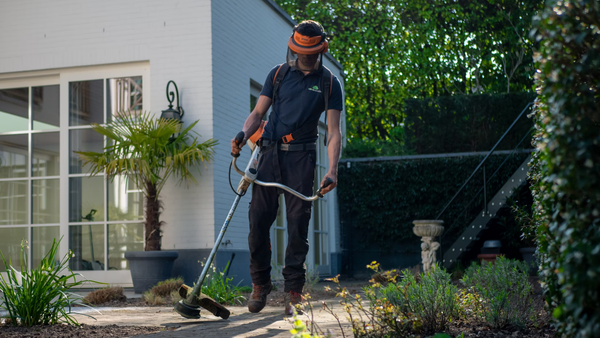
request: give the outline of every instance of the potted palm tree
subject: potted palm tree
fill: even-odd
[[[160,281],[170,278],[174,260],[178,255],[176,251],[161,251],[162,221],[160,221],[161,205],[159,195],[168,179],[173,173],[181,182],[198,184],[193,175],[193,168],[199,169],[199,164],[212,162],[214,153],[213,149],[217,142],[211,139],[201,143],[191,135],[192,129],[199,121],[193,123],[182,131],[179,120],[156,118],[149,113],[125,112],[118,115],[112,122],[105,126],[92,124],[93,129],[109,139],[103,152],[76,152],[83,161],[91,166],[90,177],[103,172],[108,180],[112,180],[119,175],[124,175],[142,190],[145,200],[145,214],[144,221],[145,243],[144,251],[126,252],[125,257],[129,262],[135,293],[142,293]]]

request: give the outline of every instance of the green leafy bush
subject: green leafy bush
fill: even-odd
[[[342,153],[343,158],[359,158],[370,157],[393,156],[411,155],[412,153],[407,150],[404,145],[404,142],[396,140],[383,140],[353,139],[349,139]]]
[[[480,297],[482,315],[487,323],[494,328],[501,328],[511,325],[524,326],[529,322],[533,314],[532,303],[532,287],[528,280],[529,267],[526,263],[507,259],[503,257],[499,257],[494,264],[472,265],[466,272],[461,282]]]
[[[72,311],[73,305],[86,306],[82,300],[82,296],[70,292],[71,289],[90,281],[71,271],[67,264],[72,256],[72,252],[67,253],[60,261],[58,254],[60,241],[54,240],[49,251],[42,259],[38,268],[28,270],[26,252],[28,248],[24,242],[21,244],[20,263],[20,271],[17,271],[11,262],[7,262],[4,255],[0,252],[3,261],[7,269],[6,278],[1,274],[0,289],[3,302],[0,307],[6,310],[13,325],[21,325],[26,326],[56,324],[62,322],[70,324],[79,324],[72,315],[76,313]]]
[[[477,151],[489,151],[505,132],[525,107],[535,99],[535,93],[520,93],[442,96],[436,98],[420,99],[407,99],[404,104],[406,117],[405,122],[405,147],[415,154],[430,154]],[[510,150],[514,148],[532,127],[532,121],[522,117],[499,145],[499,149]],[[530,141],[524,144],[529,145]]]
[[[450,275],[442,268],[436,266],[431,271],[420,274],[418,280],[413,273],[407,270],[403,270],[400,280],[396,283],[389,283],[386,287],[382,287],[378,289],[369,288],[376,292],[367,292],[367,297],[371,300],[382,298],[386,299],[392,304],[398,308],[403,316],[409,318],[411,315],[418,318],[424,331],[429,333],[442,331],[446,329],[449,322],[458,315],[458,306],[456,300],[456,296],[457,288],[452,283]]]
[[[539,50],[535,57],[538,70],[536,82],[539,97],[534,114],[536,129],[535,141],[538,152],[532,160],[530,176],[534,184],[534,220],[537,226],[538,256],[541,261],[541,273],[547,301],[558,321],[558,330],[560,334],[571,337],[600,337],[600,208],[600,2],[580,0],[548,1],[544,11],[537,17],[532,34],[539,43]]]
[[[338,285],[337,296],[341,298],[341,303],[348,313],[355,337],[406,337],[419,332],[432,333],[446,329],[449,322],[459,314],[456,298],[457,287],[452,284],[449,274],[443,269],[437,266],[429,272],[416,275],[409,270],[403,270],[400,275],[393,272],[385,273],[380,273],[378,263],[374,262],[367,266],[374,270],[379,278],[388,277],[387,281],[383,284],[372,278],[370,286],[364,288],[365,300],[359,295],[351,296],[346,289],[340,287],[337,278],[329,279]]]
[[[419,219],[434,219],[482,160],[483,156],[466,156],[378,162],[352,162],[348,168],[344,163],[339,166],[338,189],[340,220],[344,227],[352,227],[348,230],[357,239],[356,248],[375,246],[379,250],[390,250],[403,240],[414,238],[412,221]],[[483,208],[483,194],[479,195],[470,205],[466,212],[462,213],[482,187],[482,178],[473,179],[442,215],[441,219],[447,223],[442,245],[455,240]],[[510,156],[487,186],[488,193],[495,193],[524,161],[529,154],[520,153]],[[501,165],[508,155],[491,155],[486,162],[488,177]]]

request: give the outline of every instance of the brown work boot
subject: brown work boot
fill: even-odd
[[[252,293],[248,302],[248,310],[253,313],[257,313],[261,311],[265,307],[267,299],[267,295],[272,291],[273,286],[271,282],[267,284],[263,285],[257,285],[253,284],[253,289]]]
[[[285,309],[285,314],[290,316],[294,315],[294,308],[295,310],[297,304],[300,304],[302,300],[302,296],[301,293],[291,291],[286,293],[284,297]],[[302,310],[298,309],[296,309],[297,313],[300,314],[302,313]]]

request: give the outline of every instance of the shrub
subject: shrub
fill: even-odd
[[[559,321],[558,330],[560,334],[573,337],[600,337],[600,220],[600,32],[599,21],[600,5],[599,1],[566,0],[562,1],[549,1],[544,11],[536,18],[535,29],[532,33],[539,42],[539,51],[535,57],[538,70],[536,82],[539,96],[534,115],[537,132],[534,140],[538,151],[532,161],[530,176],[534,184],[534,218],[537,226],[538,254],[547,302],[553,310],[554,317]]]
[[[178,290],[173,290],[172,292],[171,290],[170,296],[169,294],[172,304],[174,305],[179,302],[179,301],[183,299],[180,294]]]
[[[184,282],[182,277],[178,277],[169,279],[160,282],[149,290],[150,292],[157,296],[164,297],[170,296],[173,291],[178,291],[181,286]]]
[[[97,305],[105,303],[112,301],[126,301],[126,296],[124,295],[124,291],[123,287],[108,287],[102,289],[96,290],[91,292],[83,298],[84,302],[88,304]]]
[[[59,260],[58,253],[60,241],[53,240],[50,250],[41,261],[38,268],[27,270],[27,258],[25,253],[28,249],[24,241],[21,245],[20,262],[20,272],[15,269],[11,262],[7,262],[4,256],[0,251],[3,262],[7,268],[6,277],[0,273],[0,290],[2,294],[3,302],[0,307],[6,310],[11,323],[16,326],[20,324],[26,326],[55,324],[63,322],[70,324],[78,324],[77,320],[72,317],[72,305],[79,305],[86,306],[82,301],[82,297],[71,292],[71,288],[79,286],[87,282],[98,283],[81,278],[75,279],[79,274],[72,272],[68,266],[69,259],[73,256],[72,252],[67,253],[63,258]]]
[[[343,148],[343,158],[361,158],[370,157],[393,156],[411,155],[406,150],[402,141],[392,140],[387,140],[349,139],[345,148]]]
[[[489,151],[527,105],[535,99],[535,93],[517,92],[513,93],[443,96],[424,99],[409,99],[405,100],[404,110],[406,115],[405,124],[405,140],[406,148],[417,154],[432,154],[477,151]],[[532,126],[532,121],[522,117],[505,138],[498,150],[513,150]]]
[[[349,165],[340,164],[338,178],[340,221],[353,249],[397,250],[397,243],[407,240],[414,240],[413,221],[420,219],[435,219],[438,214],[456,193],[457,182],[464,182],[484,158],[479,156],[460,157],[426,158],[397,161],[367,162],[354,162]],[[446,224],[455,225],[453,228],[447,227],[444,234],[445,243],[452,243],[481,211],[484,204],[483,194],[475,195],[483,186],[482,181],[474,178],[440,217]],[[498,172],[487,185],[488,192],[497,192],[527,157],[526,152],[511,155],[501,168],[500,166],[506,159],[506,155],[492,155],[486,161],[486,171],[493,172],[499,168]]]
[[[373,279],[370,286],[364,288],[366,301],[359,295],[351,296],[345,288],[340,288],[338,277],[327,280],[335,282],[338,288],[337,297],[341,297],[341,303],[348,313],[353,332],[355,337],[404,337],[416,332],[424,331],[430,333],[446,329],[449,322],[458,315],[458,310],[456,298],[456,288],[451,282],[450,276],[444,269],[437,266],[431,271],[417,276],[408,269],[402,271],[399,276],[393,272],[379,273],[379,264],[374,262],[367,266],[377,272],[378,280],[388,277],[385,286]],[[325,310],[335,316],[331,310],[325,304]]]
[[[400,281],[396,284],[392,283],[385,287],[380,288],[377,293],[392,304],[398,307],[403,315],[408,318],[412,315],[419,318],[423,329],[427,332],[441,331],[447,328],[449,322],[458,315],[458,309],[455,296],[457,289],[452,283],[450,275],[442,268],[437,266],[430,271],[420,274],[418,282],[414,274],[407,270],[403,270]]]
[[[474,297],[480,299],[482,315],[487,323],[494,328],[502,328],[510,324],[519,326],[523,326],[528,323],[533,314],[532,307],[532,287],[528,280],[529,267],[526,263],[507,259],[503,257],[499,257],[494,264],[472,265],[466,272],[461,282],[471,291],[480,297]]]
[[[164,297],[158,296],[151,292],[151,291],[147,291],[143,293],[142,298],[147,303],[150,305],[162,305],[166,304],[166,300]]]
[[[213,263],[211,266],[202,286],[202,293],[210,297],[219,303],[224,305],[229,304],[231,305],[236,304],[242,304],[245,299],[241,294],[240,287],[232,284],[233,278],[231,277],[226,277],[223,271],[218,272]],[[223,270],[227,271],[230,261]]]
[[[165,280],[158,283],[149,290],[143,293],[142,297],[148,304],[153,305],[162,305],[166,304],[169,299],[173,303],[177,303],[181,298],[179,295],[179,289],[183,284],[183,277],[176,277]]]

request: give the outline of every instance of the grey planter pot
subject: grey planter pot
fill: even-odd
[[[131,251],[125,253],[125,257],[129,262],[130,270],[134,287],[134,292],[140,294],[147,291],[159,282],[168,279],[172,277],[172,272],[175,259],[178,257],[178,252],[174,251]]]

